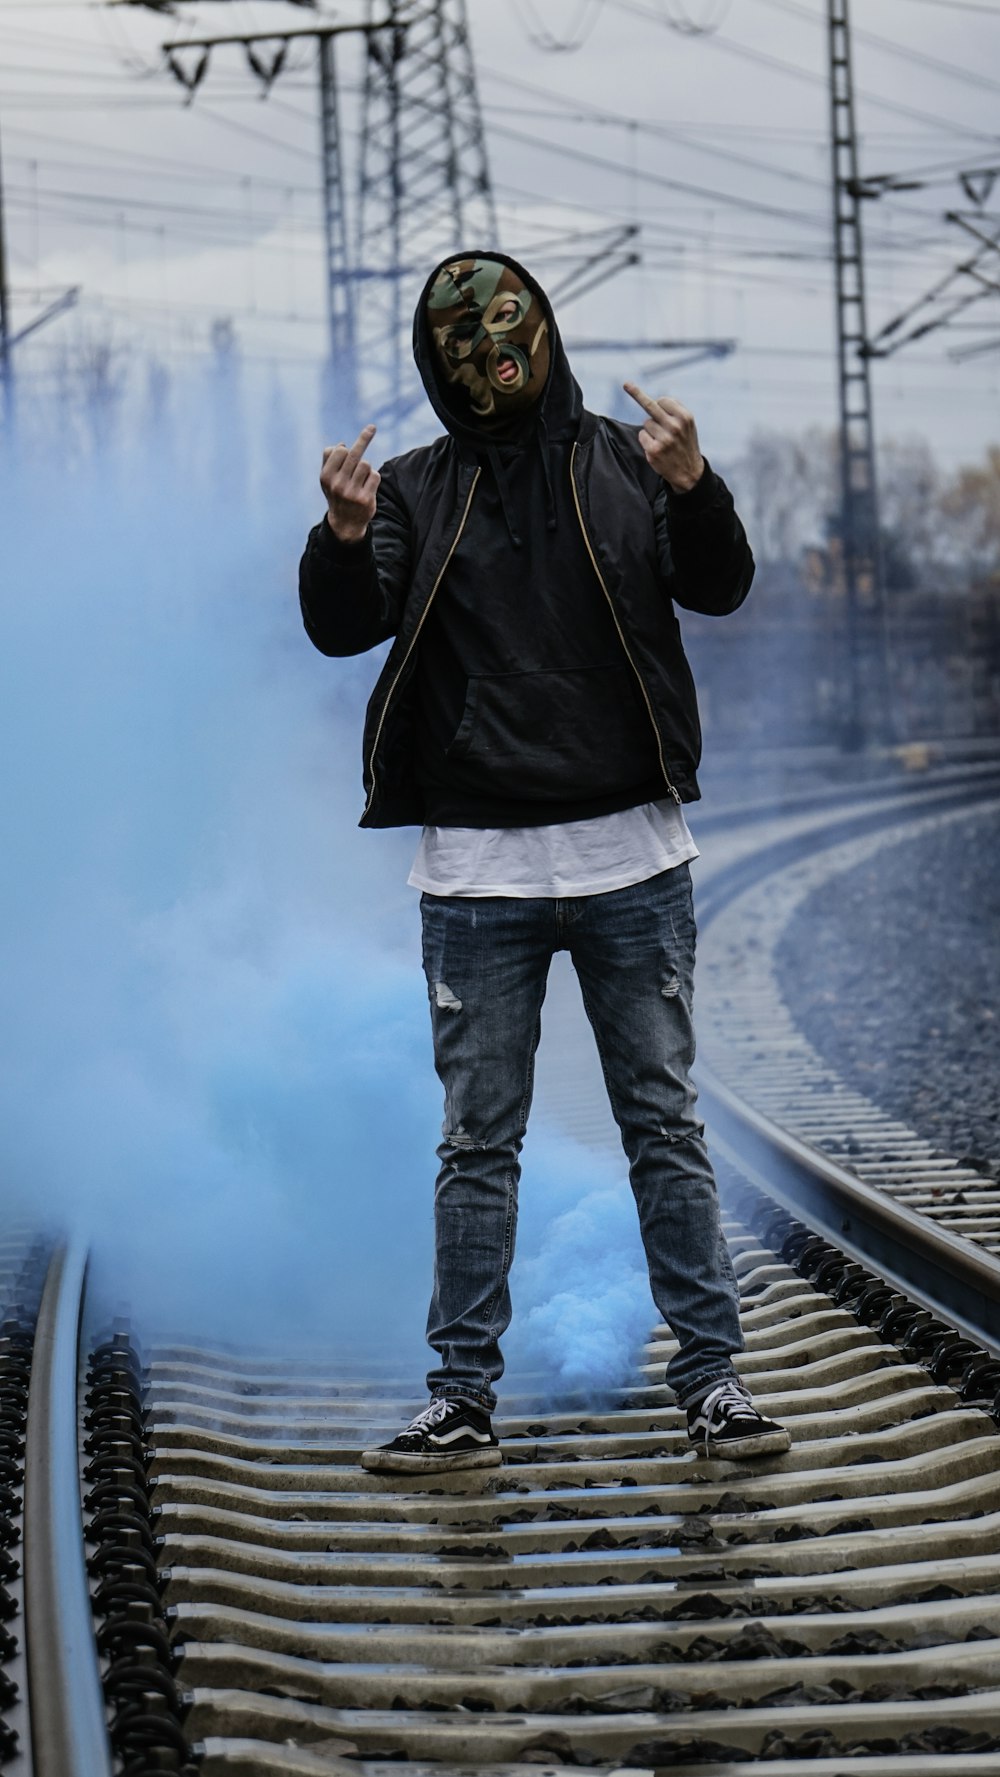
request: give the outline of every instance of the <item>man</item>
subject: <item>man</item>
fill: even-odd
[[[696,797],[700,737],[694,689],[673,605],[724,615],[745,599],[754,564],[728,490],[701,455],[694,420],[676,401],[624,384],[645,414],[639,429],[586,412],[543,290],[512,258],[497,252],[453,255],[431,273],[415,310],[415,361],[446,436],[373,469],[365,457],[376,428],[323,452],[327,515],[309,536],[299,578],[307,634],[326,655],[353,655],[395,637],[369,705],[363,741],[366,827],[418,824],[423,830],[410,882],[422,890],[423,952],[445,1116],[435,1199],[436,1261],[427,1337],[439,1360],[428,1376],[431,1404],[390,1443],[362,1457],[372,1472],[432,1473],[501,1462],[490,1419],[503,1366],[499,1343],[511,1317],[508,1274],[514,1248],[519,1170],[547,972],[555,949],[571,952],[630,1167],[655,1304],[679,1340],[666,1370],[696,1445],[712,1456],[747,1457],[787,1450],[789,1434],[755,1410],[730,1361],[743,1347],[734,1272],[721,1234],[715,1186],[690,1083],[694,941],[689,860],[697,855],[680,806]]]

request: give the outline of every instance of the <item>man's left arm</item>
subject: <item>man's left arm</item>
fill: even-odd
[[[657,547],[671,597],[682,606],[711,616],[733,612],[745,599],[754,575],[754,560],[728,488],[701,453],[693,416],[671,397],[649,398],[636,385],[626,383],[624,388],[644,409],[646,417],[638,436],[647,461],[663,482],[654,500]]]

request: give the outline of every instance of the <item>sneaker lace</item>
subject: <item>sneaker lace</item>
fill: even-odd
[[[447,1399],[438,1397],[431,1401],[428,1406],[415,1416],[406,1428],[407,1432],[420,1432],[438,1425],[447,1415],[450,1404]]]
[[[758,1414],[745,1388],[738,1380],[728,1379],[715,1386],[698,1404],[698,1412],[708,1418],[715,1406],[721,1405],[729,1409],[738,1416],[758,1418]]]

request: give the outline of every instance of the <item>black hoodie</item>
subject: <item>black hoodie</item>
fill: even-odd
[[[550,366],[545,390],[512,437],[501,443],[456,410],[455,390],[440,383],[426,316],[427,281],[414,317],[414,353],[428,396],[448,435],[383,465],[376,517],[363,543],[344,547],[323,520],[311,533],[299,574],[305,628],[317,647],[332,656],[359,653],[392,635],[396,640],[370,702],[364,741],[366,806],[361,825],[432,824],[500,828],[587,818],[671,794],[685,801],[698,795],[694,772],[700,747],[694,690],[670,600],[720,615],[742,602],[753,574],[752,558],[727,489],[709,467],[691,494],[675,496],[647,464],[634,428],[586,412],[545,296],[517,261],[490,249],[537,293],[550,322]]]
[[[583,412],[582,392],[573,378],[548,300],[535,281],[516,268],[538,298],[548,319],[550,356],[546,386],[532,407],[501,442],[473,420],[459,418],[466,392],[442,383],[428,325],[425,287],[414,321],[414,354],[428,397],[447,429],[484,469],[469,516],[421,634],[415,685],[416,768],[429,825],[506,827],[585,818],[635,805],[665,794],[654,733],[576,517],[568,468]]]

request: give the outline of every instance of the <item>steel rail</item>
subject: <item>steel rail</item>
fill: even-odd
[[[498,1477],[368,1478],[356,1469],[361,1449],[395,1431],[410,1402],[411,1381],[378,1368],[355,1376],[347,1364],[173,1345],[152,1354],[146,1375],[147,1455],[162,1592],[190,1738],[206,1772],[301,1777],[328,1761],[404,1759],[422,1773],[526,1768],[529,1759],[729,1777],[762,1768],[801,1777],[814,1770],[945,1777],[1000,1769],[1000,1554],[1000,1444],[991,1418],[894,1347],[884,1333],[770,1250],[784,1216],[724,1208],[724,1224],[741,1289],[746,1351],[739,1361],[762,1406],[793,1428],[791,1452],[741,1469],[696,1456],[662,1376],[673,1338],[658,1326],[615,1404],[554,1403],[530,1376],[497,1423],[508,1465]],[[833,809],[810,834],[784,838],[813,850],[860,809]],[[946,1732],[961,1746],[988,1738],[989,1753],[936,1755],[927,1736]],[[780,1163],[767,1145],[760,1166],[768,1196],[785,1203]],[[897,1205],[860,1188],[879,1226]],[[737,892],[755,860],[722,865]],[[827,1225],[845,1249],[846,1198]],[[831,1756],[801,1750],[802,1737],[820,1734]],[[884,791],[872,823],[899,819]],[[757,1178],[740,1122],[741,1173]],[[588,1114],[588,1080],[580,1069],[573,1084]],[[567,1071],[578,1062],[571,1042],[558,1050]],[[911,1211],[903,1218],[924,1241],[929,1231]]]
[[[719,802],[697,807],[698,832],[713,833],[731,828],[734,822],[760,821],[788,815],[829,810],[833,818],[843,809],[886,797],[918,802],[935,792],[957,790],[985,793],[1000,782],[1000,758],[988,758],[961,764],[946,764],[929,768],[925,774],[902,776],[898,771],[849,785],[823,784],[780,794],[750,795],[738,803]]]
[[[50,1261],[37,1322],[29,1395],[25,1455],[24,1568],[25,1626],[34,1777],[112,1777],[112,1761],[103,1700],[85,1558],[79,1472],[77,1393],[79,1335],[87,1264],[86,1247],[76,1242],[59,1245]]]
[[[31,1716],[32,1777],[112,1777],[113,1770],[86,1569],[80,1490],[78,1442],[78,1344],[86,1275],[86,1252],[81,1244],[60,1245],[50,1263],[37,1324],[29,1398],[25,1459],[24,1587],[29,1704],[34,1700]],[[756,1110],[702,1064],[698,1069],[698,1083],[716,1147],[770,1197],[822,1233],[849,1256],[879,1270],[889,1282],[1000,1357],[1000,1261],[884,1195]],[[907,784],[906,809],[831,806],[822,832],[790,834],[746,858],[723,867],[706,889],[709,919],[738,890],[836,838],[913,818],[913,804],[940,805],[951,788],[948,804],[973,803],[996,791],[992,772],[978,772],[976,782]],[[254,1684],[262,1686],[266,1674],[254,1670],[250,1653],[234,1687],[229,1668],[235,1656],[229,1646],[222,1660],[212,1642],[198,1639],[199,1617],[193,1608],[186,1623],[187,1665],[201,1696],[196,1709],[200,1733],[233,1734],[225,1713]],[[167,1472],[206,1460],[236,1459],[252,1436],[250,1426],[208,1433],[195,1422],[180,1435],[170,1421],[159,1430],[162,1444],[153,1467]],[[518,1493],[529,1494],[532,1461],[538,1469],[537,1488],[558,1471],[560,1431],[569,1444],[584,1428],[553,1427],[554,1448],[546,1452],[547,1436],[533,1452],[525,1448],[521,1467],[512,1471],[522,1482]],[[259,1718],[258,1769],[291,1769],[292,1758],[282,1764],[291,1720],[275,1727]],[[636,1485],[636,1465],[664,1457],[662,1448],[645,1453],[640,1428],[635,1452],[603,1451],[600,1439],[584,1459],[600,1461],[604,1486],[615,1463],[631,1465],[630,1484]],[[379,1707],[381,1682],[374,1664],[362,1674],[372,1694],[369,1701],[348,1701],[349,1723],[375,1734],[365,1723],[366,1712]],[[519,1532],[529,1543],[533,1534],[543,1554],[553,1543],[552,1572],[558,1581],[557,1559],[576,1545],[561,1545],[558,1520],[548,1529],[537,1513],[538,1529]],[[355,1458],[350,1443],[353,1427],[337,1425],[331,1432],[334,1480],[345,1457]],[[408,1727],[401,1708],[400,1742],[416,1731],[442,1732],[435,1717],[417,1711]],[[402,1521],[413,1531],[415,1556],[422,1526],[431,1544],[440,1506],[426,1524],[414,1504],[412,1522],[404,1511]],[[469,1599],[470,1623],[484,1629],[480,1619],[496,1608],[490,1600]],[[331,1560],[349,1562],[351,1539],[342,1546],[325,1530]],[[586,1735],[607,1735],[608,1715],[586,1718]],[[430,1549],[431,1560],[455,1563],[460,1547]],[[287,1675],[279,1673],[261,1697],[281,1698]],[[445,1515],[444,1534],[460,1543],[462,1523]],[[669,1431],[661,1426],[662,1414],[649,1427],[649,1438],[662,1444]],[[188,1521],[181,1516],[171,1534],[183,1552]],[[503,1677],[495,1702],[504,1707],[503,1688],[518,1684],[517,1673]],[[726,1516],[721,1500],[715,1500],[709,1475],[704,1501]],[[300,1485],[313,1485],[321,1475],[312,1459]],[[370,1514],[363,1511],[366,1495],[360,1495],[356,1531],[362,1532]],[[440,1674],[434,1681],[446,1708],[453,1700]],[[599,1521],[592,1501],[585,1501],[587,1526]],[[180,1565],[174,1583],[182,1594],[188,1567]],[[896,787],[883,784],[873,794],[894,799]],[[457,1577],[455,1587],[464,1597],[471,1580]],[[200,1556],[197,1539],[188,1558],[196,1569]],[[322,1680],[336,1694],[336,1670]],[[294,1444],[282,1454],[286,1463],[299,1455]],[[520,1437],[536,1436],[536,1428],[526,1421]],[[278,1451],[265,1441],[268,1460],[273,1463]],[[497,1513],[501,1520],[509,1505],[498,1498]],[[766,1479],[755,1477],[758,1491],[766,1487]],[[497,1535],[518,1534],[507,1525]],[[478,1559],[473,1538],[469,1560]],[[636,1394],[635,1411],[639,1412],[642,1389]],[[578,1556],[584,1564],[601,1556]],[[383,1558],[391,1567],[392,1549]],[[404,1660],[400,1683],[407,1681]],[[774,1509],[781,1509],[780,1488]],[[372,1607],[382,1613],[378,1597]]]
[[[919,814],[973,807],[994,798],[1000,785],[1000,773],[992,772],[971,780],[963,776],[954,783],[934,781],[921,785],[919,793],[908,792],[904,803],[901,790],[880,788],[873,808],[871,795],[860,793],[845,804],[836,803],[829,807],[829,823],[821,830],[815,827],[789,834],[715,871],[708,882],[698,885],[696,911],[702,928],[739,892],[768,875],[799,862],[834,843],[883,829],[887,830],[913,820]],[[824,805],[805,798],[795,805],[795,813],[819,812]],[[751,821],[788,811],[766,809],[749,817]]]
[[[728,1087],[707,1063],[699,1061],[693,1071],[710,1137],[719,1152],[764,1191],[859,1262],[874,1266],[894,1285],[1000,1358],[1000,1259],[885,1194],[803,1140]],[[706,928],[737,892],[816,852],[818,834],[813,831],[785,837],[720,870],[699,896],[699,911]],[[823,847],[871,831],[884,821],[889,829],[912,819],[916,811],[912,805],[896,816],[883,809],[832,813],[830,823],[821,836]],[[929,785],[916,802],[944,808],[971,807],[996,795],[992,772],[971,783],[960,777],[954,786]]]
[[[1000,1358],[1000,1260],[878,1191],[753,1108],[722,1083],[708,1068],[699,1064],[696,1081],[712,1145],[759,1188],[860,1263],[873,1268],[904,1293]]]

